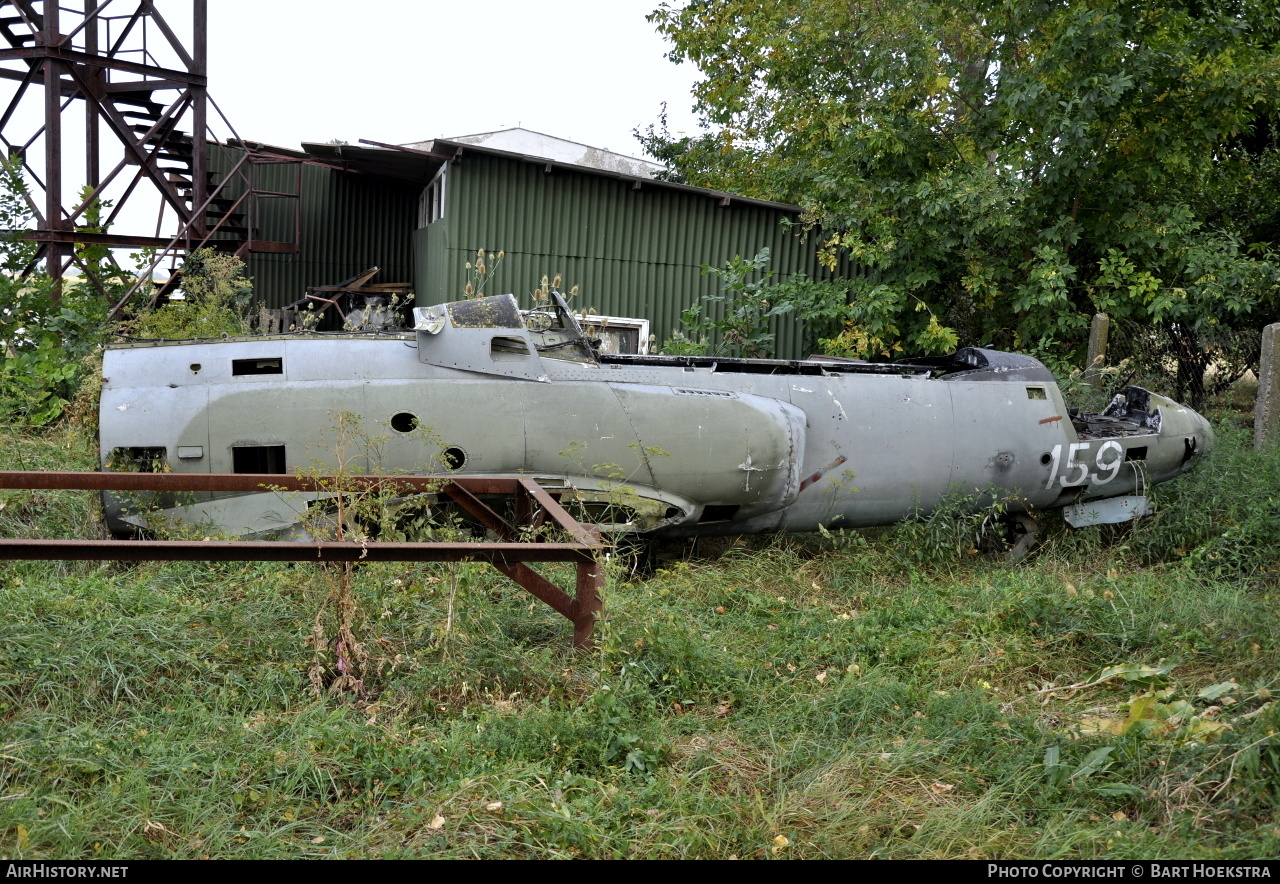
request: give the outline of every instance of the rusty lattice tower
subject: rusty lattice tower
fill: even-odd
[[[88,244],[131,250],[150,248],[175,259],[203,242],[241,253],[253,247],[251,166],[256,159],[279,163],[280,158],[260,156],[237,138],[227,140],[245,150],[242,164],[218,177],[210,170],[210,109],[217,110],[207,93],[207,0],[166,3],[167,19],[156,0],[80,0],[77,8],[59,5],[55,0],[0,0],[0,79],[9,84],[0,125],[0,141],[9,156],[22,162],[33,226],[23,234],[40,244],[33,270],[42,263],[48,274],[58,280],[75,266],[96,284],[93,267],[78,259],[75,245]],[[151,214],[154,210],[155,227],[147,231],[138,229]],[[223,126],[234,137],[230,124],[218,113]],[[82,160],[84,179],[74,180]],[[243,180],[228,188],[236,173]]]

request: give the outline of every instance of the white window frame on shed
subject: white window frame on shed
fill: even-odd
[[[418,229],[423,228],[430,224],[443,218],[445,209],[446,175],[448,165],[443,165],[431,181],[424,189],[420,197],[418,215]]]
[[[605,316],[599,314],[583,312],[576,312],[572,315],[587,336],[600,338],[601,342],[601,352],[610,355],[649,355],[651,331],[649,319],[629,317]],[[619,336],[609,336],[610,330],[635,330],[636,350],[619,353],[616,345],[622,340]],[[531,310],[521,310],[521,316],[527,318]],[[596,335],[590,334],[594,330]]]
[[[602,341],[602,352],[613,354],[619,352],[615,349],[609,349],[609,330],[615,329],[635,330],[637,348],[633,353],[620,355],[649,355],[650,339],[650,321],[646,319],[581,313],[575,316],[585,333],[591,328],[597,329],[597,335]]]

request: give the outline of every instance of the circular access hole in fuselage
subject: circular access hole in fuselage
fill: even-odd
[[[391,417],[390,424],[393,430],[402,433],[410,433],[418,427],[418,418],[410,412],[400,412],[395,414]]]
[[[466,453],[460,448],[456,446],[451,446],[443,450],[440,457],[441,462],[447,469],[456,471],[460,469],[465,465],[467,458]]]

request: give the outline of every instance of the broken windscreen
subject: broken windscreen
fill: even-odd
[[[549,302],[524,312],[520,311],[514,295],[510,294],[453,302],[445,305],[452,327],[475,329],[528,329],[530,342],[538,354],[545,357],[595,364],[595,354],[562,297],[553,291]]]
[[[586,339],[563,298],[558,292],[552,291],[550,302],[527,312],[524,317],[526,326],[529,330],[538,355],[559,359],[594,364],[596,360],[594,351]]]
[[[454,302],[446,305],[452,325],[459,328],[499,328],[518,329],[524,326],[514,295],[502,295]]]

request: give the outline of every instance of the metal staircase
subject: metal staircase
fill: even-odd
[[[262,237],[260,210],[267,199],[300,199],[301,159],[242,141],[207,93],[207,0],[190,0],[191,40],[183,41],[159,8],[164,5],[174,19],[182,0],[82,0],[83,12],[50,0],[0,0],[0,84],[12,87],[0,118],[0,145],[23,167],[34,228],[20,234],[40,244],[37,259],[56,280],[76,266],[93,282],[103,268],[86,266],[79,247],[88,244],[123,250],[154,249],[153,261],[112,312],[120,309],[167,261],[170,281],[161,286],[162,295],[175,286],[183,257],[198,248],[210,247],[244,256],[252,252],[287,253],[298,251],[299,223],[290,236]],[[272,190],[261,185],[262,170],[282,163],[298,165],[295,190]],[[149,195],[157,209],[154,235],[122,231],[123,226],[138,227],[137,211],[125,211]],[[68,155],[84,157],[84,185],[70,201],[63,194]],[[77,105],[84,110],[84,141],[76,145],[64,130],[64,120]],[[229,134],[220,139],[208,119],[211,108]],[[112,143],[124,153],[111,169],[104,171]],[[31,120],[38,115],[44,123],[30,134]]]

